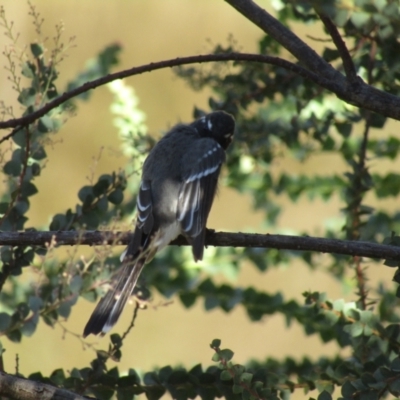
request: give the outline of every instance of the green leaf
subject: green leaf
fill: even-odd
[[[195,304],[197,296],[196,293],[192,292],[185,292],[179,294],[179,297],[183,305],[187,308],[189,308]]]
[[[21,162],[11,160],[7,162],[6,162],[3,167],[3,172],[8,175],[15,176],[19,176],[21,172],[22,166]]]
[[[13,257],[13,253],[10,247],[6,246],[4,246],[0,248],[1,260],[4,263],[8,263],[12,261]]]
[[[324,48],[323,57],[327,62],[331,62],[339,58],[339,53],[337,49]]]
[[[341,394],[346,398],[352,398],[354,393],[358,390],[348,381],[346,381],[343,385],[341,390]]]
[[[43,299],[37,296],[30,296],[29,299],[28,304],[30,309],[34,312],[38,312],[43,306]]]
[[[395,398],[399,398],[400,394],[400,379],[397,378],[396,380],[392,381],[389,385],[389,392],[393,395],[397,397]]]
[[[369,121],[371,126],[371,127],[378,128],[383,128],[387,119],[388,118],[383,115],[375,113],[372,113]]]
[[[67,223],[66,216],[62,214],[58,214],[54,216],[50,224],[49,229],[52,231],[57,231],[65,229]]]
[[[400,357],[395,357],[397,358],[393,359],[390,365],[390,368],[395,371],[398,372],[400,372]]]
[[[359,399],[362,400],[378,400],[379,398],[378,393],[375,391],[370,391],[366,392],[360,393]]]
[[[112,182],[112,176],[110,175],[105,174],[105,175],[100,176],[98,180],[94,186],[93,187],[93,192],[95,196],[99,196],[106,193],[107,189],[108,189]]]
[[[117,188],[108,195],[108,200],[112,203],[117,205],[121,203],[122,203],[124,195],[123,196],[123,191],[119,188]]]
[[[319,395],[317,399],[320,400],[332,400],[332,398],[331,394],[324,390],[325,391],[322,391]]]
[[[21,328],[21,333],[25,336],[29,337],[33,335],[36,330],[39,318],[39,315],[36,315],[31,317],[26,321],[24,322]]]
[[[12,156],[12,160],[21,163],[24,159],[24,155],[22,147],[14,150]]]
[[[58,314],[62,317],[66,319],[70,316],[71,310],[71,303],[68,301],[63,301],[59,306],[57,310]]]
[[[182,385],[188,382],[188,375],[186,371],[184,370],[175,370],[169,375],[168,380],[167,379],[168,384],[177,385]]]
[[[55,132],[59,129],[60,125],[59,120],[55,118],[50,117],[49,115],[45,115],[39,119],[38,126],[38,131],[42,133]]]
[[[130,370],[130,371],[129,375],[120,377],[117,382],[118,386],[123,387],[128,387],[141,384],[140,383],[140,379],[138,375],[134,370]]]
[[[250,384],[253,378],[253,374],[252,373],[244,372],[240,375],[240,381],[246,383],[246,384]]]
[[[16,202],[14,207],[18,212],[21,215],[25,214],[28,211],[29,207],[29,202],[26,200],[20,200]]]
[[[30,79],[33,79],[36,73],[36,69],[35,65],[28,61],[22,64],[21,74],[26,77]]]
[[[31,51],[33,55],[35,58],[39,58],[43,53],[43,47],[37,43],[32,43],[30,46]]]
[[[90,205],[93,201],[95,197],[91,186],[84,186],[79,190],[78,194],[78,198],[82,201],[81,202],[86,205]]]
[[[212,341],[210,345],[211,348],[214,349],[219,348],[221,344],[221,340],[219,339],[216,339],[212,340]]]
[[[30,311],[30,309],[27,303],[19,303],[17,307],[17,311],[19,315],[19,319],[25,319],[28,315]]]
[[[159,386],[152,386],[154,387],[150,387],[149,390],[146,390],[146,394],[147,400],[158,400],[164,395],[166,391],[163,387]]]
[[[112,334],[110,337],[111,342],[114,346],[121,347],[122,345],[122,340],[120,335],[118,334]]]
[[[36,163],[33,163],[31,166],[32,171],[32,175],[35,176],[39,176],[41,171],[41,167],[40,164]]]
[[[10,325],[11,321],[11,317],[9,314],[2,312],[0,314],[0,331],[3,332],[7,330]]]
[[[227,370],[223,370],[220,375],[220,379],[223,380],[231,380],[232,378],[232,377],[229,371]]]
[[[26,146],[26,133],[25,129],[20,128],[22,129],[17,130],[15,134],[12,136],[12,140],[19,146],[24,147]]]
[[[79,275],[75,275],[71,280],[69,286],[71,293],[76,294],[80,291],[82,287],[83,281],[82,277]]]
[[[338,8],[334,11],[336,11],[336,13],[333,19],[337,27],[344,27],[344,26],[348,20],[349,16],[349,11],[344,8],[342,9]]]
[[[353,337],[361,336],[363,334],[363,330],[364,328],[363,324],[359,322],[356,322],[351,324],[343,326],[343,330],[348,333]]]
[[[6,335],[9,340],[15,343],[17,343],[21,342],[22,336],[22,334],[20,330],[18,329],[14,329],[14,330],[7,332]]]
[[[101,222],[100,217],[96,211],[97,210],[90,209],[88,210],[83,210],[85,211],[81,217],[80,219],[80,223],[88,229],[95,229],[99,226],[100,222]],[[85,202],[84,205],[86,205]]]
[[[335,124],[335,125],[338,131],[342,136],[346,138],[349,137],[352,131],[352,129],[353,125],[349,123],[339,123],[339,122]]]
[[[390,267],[398,267],[400,265],[400,261],[387,259],[387,260],[384,261],[384,265]]]
[[[5,214],[7,211],[10,205],[8,204],[10,203],[2,202],[0,204],[0,214]]]
[[[232,388],[232,392],[235,394],[238,394],[243,392],[243,388],[240,385],[234,384]]]
[[[36,142],[34,142],[31,149],[31,157],[34,159],[39,161],[45,159],[47,156],[47,154],[44,148],[40,143]]]
[[[350,18],[352,22],[355,26],[357,28],[361,28],[365,25],[367,24],[367,23],[370,19],[370,14],[363,11],[356,11],[358,12],[353,12]]]
[[[31,87],[32,88],[25,88],[23,89],[18,97],[18,101],[27,108],[31,106],[34,106],[36,102],[36,93],[35,89]]]
[[[218,355],[221,357],[219,358],[226,360],[224,361],[229,361],[233,358],[234,352],[232,350],[228,349],[223,349],[218,352]]]
[[[35,185],[32,183],[28,181],[29,182],[23,182],[21,186],[21,195],[24,197],[28,197],[38,193],[38,191]]]
[[[114,394],[115,391],[112,389],[108,387],[101,385],[97,385],[99,386],[93,387],[92,385],[91,390],[94,393],[95,397],[101,400],[107,400],[111,399]]]
[[[97,210],[98,208],[99,212],[104,213],[107,211],[108,207],[108,201],[106,196],[102,196],[97,202]]]

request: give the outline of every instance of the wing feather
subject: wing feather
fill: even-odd
[[[137,219],[137,226],[142,229],[146,233],[150,232],[153,225],[153,206],[152,201],[151,185],[149,180],[142,180],[137,198],[137,208],[138,212]]]
[[[185,158],[190,158],[191,169],[184,175],[182,184],[179,193],[178,201],[177,218],[181,225],[182,230],[186,237],[192,240],[192,245],[197,242],[196,249],[193,245],[193,250],[196,261],[202,258],[204,244],[204,233],[208,216],[215,196],[221,166],[225,160],[225,153],[221,146],[213,140],[204,137],[198,147],[197,145],[194,153],[188,153]],[[199,236],[203,238],[202,240],[194,240]],[[197,162],[192,162],[197,159]]]

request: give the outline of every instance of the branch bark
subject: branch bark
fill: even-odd
[[[15,128],[0,139],[0,144],[14,135],[23,127],[32,123],[50,111],[76,96],[106,84],[112,81],[156,70],[197,63],[234,61],[239,62],[254,62],[270,64],[290,70],[337,95],[341,99],[356,106],[373,111],[400,121],[400,98],[375,88],[365,83],[359,78],[350,82],[340,72],[335,70],[311,49],[311,51],[305,51],[312,59],[310,70],[281,58],[264,55],[241,53],[233,53],[190,56],[156,62],[132,68],[105,76],[86,83],[70,91],[66,92],[53,100],[47,103],[41,108],[32,113],[22,117],[0,122],[0,129]],[[305,59],[300,51],[299,61],[304,63]],[[315,57],[319,58],[320,62],[316,63]],[[231,3],[235,0],[225,0]],[[280,22],[276,21],[278,27]],[[296,42],[301,39],[297,38]],[[287,42],[286,38],[283,43]],[[288,29],[281,25],[286,30]]]
[[[329,17],[322,13],[318,14],[326,29],[330,35],[339,53],[343,63],[343,67],[345,71],[347,79],[348,79],[352,82],[354,82],[358,79],[355,66],[346,45],[339,32],[337,28]]]
[[[335,239],[281,235],[260,234],[217,232],[208,229],[206,237],[206,246],[229,247],[273,248],[282,250],[311,251],[381,259],[400,260],[400,247],[363,241],[351,241]],[[94,231],[79,232],[71,231],[45,232],[0,232],[0,245],[21,246],[45,246],[54,241],[58,245],[90,245],[115,244],[126,245],[132,237],[131,233],[124,232]],[[170,244],[180,246],[189,244],[182,236]]]
[[[5,398],[6,396],[11,399],[18,400],[87,400],[88,397],[81,396],[75,393],[46,384],[37,382],[0,372],[0,392],[1,398]]]
[[[334,80],[330,81],[298,65],[286,60],[276,57],[255,54],[241,53],[227,53],[225,54],[215,54],[191,56],[161,61],[148,64],[113,73],[86,83],[70,91],[66,92],[53,100],[47,103],[41,108],[30,114],[23,117],[0,122],[0,129],[13,128],[17,131],[22,127],[31,123],[43,116],[51,110],[61,105],[76,96],[118,79],[121,79],[147,72],[184,65],[208,62],[240,61],[249,62],[254,62],[270,64],[285,68],[294,72],[305,78],[315,82],[315,83],[332,91],[340,91],[340,87],[336,84]],[[6,135],[7,139],[11,137],[13,133]]]
[[[336,70],[303,41],[266,11],[251,0],[224,0],[242,14],[246,18],[259,27],[267,34],[271,36],[293,55],[302,64],[319,76],[324,78],[330,82],[335,82],[340,89],[336,91],[332,90],[339,98],[358,107],[370,110],[399,121],[400,113],[399,107],[400,103],[400,98],[375,88],[363,82],[361,78],[357,76],[352,79],[347,79],[343,74]],[[339,45],[338,50],[343,58],[343,47],[337,37],[334,44]],[[334,27],[330,26],[329,32],[332,35]],[[346,68],[350,67],[346,58]]]
[[[345,77],[317,54],[313,49],[304,42],[290,30],[281,23],[265,10],[251,0],[224,0],[249,20],[264,31],[264,32],[272,37],[300,61],[304,65],[309,69],[317,74],[326,78],[332,81],[337,80],[343,84]]]

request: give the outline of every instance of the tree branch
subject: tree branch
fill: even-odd
[[[309,69],[319,75],[324,77],[329,80],[333,81],[337,81],[343,84],[345,80],[344,76],[316,53],[313,49],[304,42],[290,30],[265,10],[251,0],[224,0],[249,20],[264,31],[264,32],[272,37],[300,61],[304,65]]]
[[[217,54],[190,56],[161,61],[148,64],[113,73],[86,83],[74,89],[67,92],[47,103],[41,108],[30,114],[23,117],[0,122],[0,129],[10,128],[14,128],[30,124],[50,111],[76,96],[118,79],[121,79],[147,72],[189,64],[208,62],[240,61],[266,63],[282,67],[290,70],[304,77],[313,81],[322,86],[335,83],[322,78],[315,74],[300,66],[280,58],[271,56],[242,53],[227,53],[225,54]],[[331,86],[328,90],[335,90],[335,86]],[[340,90],[338,86],[336,90]]]
[[[6,396],[11,399],[18,400],[84,400],[89,398],[82,396],[75,393],[46,384],[41,383],[0,372],[0,392],[1,398],[5,398]]]
[[[356,69],[350,54],[337,28],[334,24],[330,18],[322,13],[317,13],[323,23],[326,29],[330,35],[339,53],[343,63],[343,67],[345,71],[347,77],[351,82],[355,82],[358,78],[356,71]]]
[[[228,3],[254,24],[261,28],[264,32],[272,37],[293,55],[295,56],[297,60],[319,76],[324,78],[330,82],[335,82],[340,91],[330,90],[334,93],[341,99],[355,106],[373,111],[382,115],[399,120],[400,114],[399,106],[400,104],[400,98],[384,92],[366,84],[358,76],[354,80],[348,79],[323,59],[309,46],[265,10],[260,7],[251,0],[224,0]],[[344,48],[337,48],[341,52]],[[346,60],[346,68],[349,67]],[[339,43],[334,42],[338,46]]]
[[[212,62],[235,61],[256,62],[270,64],[287,69],[301,76],[334,93],[343,100],[349,103],[381,114],[395,119],[400,120],[400,98],[372,87],[358,79],[356,83],[350,84],[338,70],[333,78],[328,78],[322,74],[315,73],[301,66],[280,58],[264,55],[241,53],[203,55],[184,57],[152,63],[111,74],[86,83],[72,90],[67,92],[47,103],[41,108],[30,114],[23,117],[0,122],[0,129],[15,128],[12,132],[0,139],[0,143],[12,137],[21,127],[26,126],[43,116],[51,110],[61,105],[75,96],[96,88],[112,81],[160,69],[196,63]],[[324,62],[329,68],[333,69],[330,65]]]
[[[231,247],[274,248],[284,250],[307,251],[313,251],[327,253],[383,259],[400,260],[400,247],[361,241],[349,241],[345,240],[281,235],[238,233],[216,232],[208,229],[206,237],[206,246]],[[73,231],[50,231],[46,232],[0,232],[0,245],[21,246],[44,246],[54,240],[57,245],[86,245],[117,244],[126,245],[132,237],[132,233],[124,232],[96,231],[77,232]],[[170,244],[180,246],[189,244],[182,236]]]

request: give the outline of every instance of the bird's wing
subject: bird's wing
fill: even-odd
[[[84,329],[84,337],[90,334],[99,334],[103,335],[108,332],[118,319],[136,284],[142,270],[151,253],[151,249],[149,249],[154,221],[152,211],[153,207],[150,181],[146,180],[142,180],[137,199],[137,221],[133,237],[128,246],[121,256],[122,265],[118,271],[117,275],[112,281],[112,286],[109,290],[97,305]]]
[[[199,144],[186,153],[184,157],[183,164],[192,166],[189,170],[185,172],[179,193],[178,199],[177,218],[180,223],[183,233],[192,241],[193,253],[196,261],[202,258],[204,245],[204,235],[207,219],[216,193],[218,177],[220,172],[221,166],[225,160],[225,153],[221,146],[214,140],[207,138],[199,139]]]

